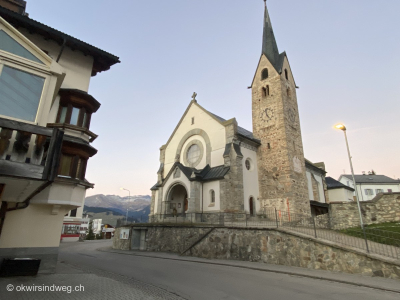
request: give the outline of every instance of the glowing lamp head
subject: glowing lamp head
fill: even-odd
[[[345,125],[343,124],[338,124],[334,126],[334,128],[339,129],[345,131],[346,129]]]

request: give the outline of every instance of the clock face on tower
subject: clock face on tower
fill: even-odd
[[[268,122],[268,121],[272,120],[274,116],[274,112],[273,109],[269,108],[265,108],[261,113],[260,118],[263,120]]]

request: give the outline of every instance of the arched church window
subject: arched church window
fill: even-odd
[[[211,203],[215,203],[215,191],[214,190],[210,190],[210,201]]]
[[[200,156],[200,149],[198,145],[196,144],[195,144],[191,146],[190,147],[187,152],[187,159],[189,163],[195,163],[198,159]]]
[[[264,80],[268,78],[268,69],[266,68],[262,70],[261,76],[261,80]]]
[[[285,70],[285,77],[287,81],[288,79],[288,72],[286,68]]]

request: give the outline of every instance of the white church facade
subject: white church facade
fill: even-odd
[[[266,209],[275,209],[305,214],[327,212],[327,192],[325,180],[325,172],[323,163],[313,164],[304,158],[296,93],[296,86],[286,53],[279,53],[272,28],[267,8],[265,6],[265,17],[262,54],[252,84],[253,133],[239,126],[235,118],[226,120],[208,111],[196,102],[196,93],[166,144],[160,148],[160,165],[157,182],[152,188],[152,197],[150,217],[165,215],[189,215],[195,213],[231,212],[247,213],[251,215],[263,214]]]

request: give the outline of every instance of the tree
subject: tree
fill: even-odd
[[[90,222],[89,225],[88,232],[86,236],[86,240],[93,240],[95,239],[95,235],[93,231],[93,222]]]

